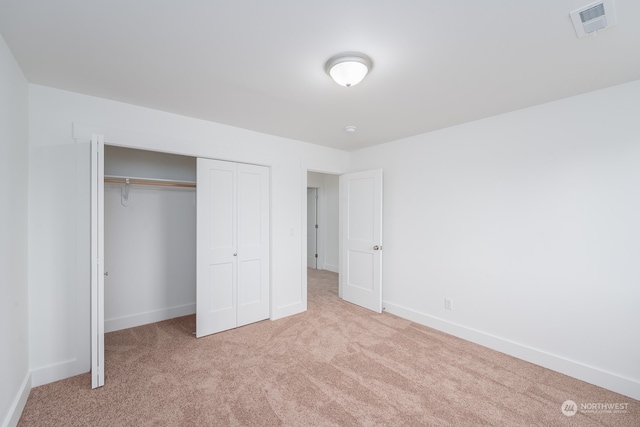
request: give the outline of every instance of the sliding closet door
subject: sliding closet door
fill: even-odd
[[[268,318],[269,314],[269,237],[268,232],[269,216],[269,181],[268,168],[199,158],[197,162],[197,291],[196,336],[200,337]]]

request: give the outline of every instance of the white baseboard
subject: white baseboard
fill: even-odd
[[[77,359],[72,359],[66,361],[31,370],[31,386],[35,387],[57,381],[85,373],[90,371],[90,362],[88,359],[84,364]]]
[[[301,313],[307,310],[307,304],[306,300],[277,307],[275,311],[271,313],[270,320],[276,320],[287,317],[297,314]]]
[[[196,304],[192,303],[163,309],[110,319],[105,319],[104,326],[105,333],[111,332],[134,327],[170,319],[177,317],[194,314],[196,311]]]
[[[338,266],[326,263],[323,265],[323,269],[326,270],[336,273],[339,273],[339,269]]]
[[[508,340],[477,330],[460,325],[398,305],[383,300],[384,310],[395,315],[486,347],[575,378],[607,389],[640,401],[640,382],[624,377],[553,354]]]
[[[31,380],[31,373],[27,373],[6,415],[2,423],[2,427],[15,427],[18,423],[27,401],[32,387]]]

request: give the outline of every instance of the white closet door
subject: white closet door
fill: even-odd
[[[196,336],[200,337],[268,318],[269,314],[269,170],[265,167],[198,158],[197,163],[197,267]]]
[[[200,337],[236,327],[237,323],[236,270],[237,255],[236,242],[236,175],[237,165],[233,163],[197,158],[197,237],[196,336]]]
[[[237,197],[237,211],[238,215],[237,228],[237,272],[238,276],[237,295],[237,327],[269,318],[269,171],[267,167],[243,164],[238,164]]]

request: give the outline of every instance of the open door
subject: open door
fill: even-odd
[[[340,296],[345,300],[379,313],[382,311],[382,180],[382,169],[341,175],[339,179],[340,205],[340,261],[339,274]]]
[[[91,281],[91,366],[92,388],[104,386],[104,135],[93,134],[91,141]]]

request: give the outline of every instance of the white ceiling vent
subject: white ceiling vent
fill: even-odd
[[[613,0],[600,0],[570,12],[570,15],[575,27],[576,31],[578,37],[583,37],[609,27],[615,25],[615,13],[613,4]]]

